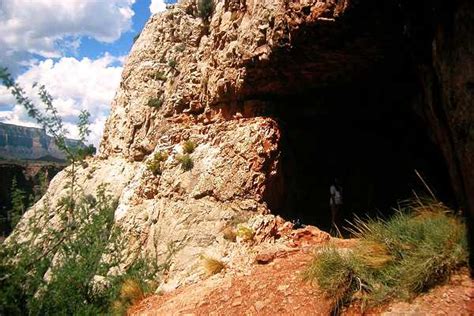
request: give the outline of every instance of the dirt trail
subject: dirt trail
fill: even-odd
[[[285,315],[329,315],[332,307],[330,300],[326,298],[313,286],[302,281],[301,274],[312,257],[312,247],[305,246],[283,254],[269,263],[262,265],[256,264],[249,270],[247,275],[237,276],[226,273],[214,276],[197,284],[191,285],[161,296],[157,295],[146,298],[129,310],[129,315]],[[474,315],[474,281],[468,277],[467,270],[462,270],[446,284],[438,287],[410,302],[395,302],[364,314],[371,315]],[[345,310],[342,314],[349,315],[362,315],[360,308],[354,305]],[[341,241],[340,246],[345,247],[346,241]]]
[[[163,296],[153,296],[144,300],[130,311],[132,315],[180,315],[184,314],[203,315],[303,315],[326,314],[330,312],[331,304],[312,286],[302,281],[301,274],[307,263],[311,259],[311,255],[302,251],[290,253],[284,258],[278,258],[266,265],[255,265],[250,275],[233,277],[227,276],[218,280],[207,280],[198,285],[194,285]]]

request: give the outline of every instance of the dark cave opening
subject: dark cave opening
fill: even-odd
[[[330,197],[329,188],[335,176],[342,181],[344,205],[341,214],[342,224],[355,216],[389,216],[400,201],[413,198],[414,194],[427,195],[427,190],[415,173],[416,169],[442,202],[456,209],[457,205],[452,188],[447,165],[440,148],[435,142],[434,132],[425,120],[426,116],[422,109],[423,83],[419,80],[420,58],[429,60],[429,56],[419,53],[419,47],[431,47],[429,33],[421,31],[428,28],[429,16],[422,15],[421,29],[414,26],[406,19],[399,2],[370,0],[355,3],[345,15],[332,21],[318,20],[297,29],[291,35],[291,45],[284,45],[272,52],[267,60],[257,60],[247,65],[245,86],[241,95],[247,100],[263,101],[263,115],[275,118],[282,132],[280,178],[272,180],[264,197],[272,212],[290,220],[299,219],[305,224],[311,224],[327,230],[331,227]],[[414,34],[416,41],[408,40],[408,34]]]
[[[396,74],[387,68],[350,83],[337,84],[313,89],[308,93],[280,97],[270,102],[269,115],[278,121],[282,133],[281,172],[283,176],[284,192],[276,204],[271,206],[273,212],[289,220],[300,219],[303,224],[311,224],[327,230],[331,228],[330,196],[329,189],[335,176],[342,182],[344,203],[340,216],[339,227],[348,225],[344,220],[352,220],[354,216],[389,216],[401,201],[414,197],[414,192],[420,195],[428,195],[427,190],[414,171],[419,172],[439,199],[449,205],[453,205],[454,199],[445,162],[440,151],[430,138],[428,128],[414,110],[413,104],[416,93],[416,85],[405,70]],[[396,67],[397,72],[402,68]]]

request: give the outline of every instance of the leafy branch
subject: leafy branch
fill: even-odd
[[[78,120],[79,137],[80,145],[75,147],[69,145],[66,139],[67,131],[64,126],[63,121],[53,103],[53,98],[50,93],[46,90],[45,86],[34,83],[32,88],[38,88],[38,95],[44,106],[44,113],[40,110],[26,94],[24,89],[17,83],[9,72],[7,68],[0,67],[0,80],[16,99],[17,103],[23,106],[31,118],[35,119],[46,133],[52,136],[57,146],[65,155],[71,166],[70,174],[71,178],[68,184],[70,191],[71,216],[74,216],[73,212],[75,204],[76,168],[77,163],[83,161],[85,157],[95,153],[95,148],[91,145],[80,148],[85,143],[86,139],[90,134],[89,123],[90,113],[85,110],[81,111]]]

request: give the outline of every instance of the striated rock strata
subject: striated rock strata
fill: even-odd
[[[12,159],[17,160],[21,159],[59,162],[63,162],[65,158],[64,154],[57,148],[52,137],[48,136],[44,131],[38,128],[19,126],[10,124],[0,123],[0,156],[3,159]],[[78,145],[78,141],[70,139],[67,139],[68,143],[73,146]]]

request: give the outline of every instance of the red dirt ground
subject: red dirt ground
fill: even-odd
[[[200,283],[185,287],[161,296],[156,295],[146,298],[129,310],[129,315],[306,315],[329,315],[332,307],[330,300],[326,298],[313,286],[302,281],[301,274],[312,257],[310,250],[301,248],[265,265],[255,264],[249,274],[244,276],[217,275]],[[455,276],[445,285],[437,287],[409,303],[403,302],[396,302],[375,310],[364,312],[368,315],[382,314],[387,315],[474,315],[474,281],[468,277],[467,271],[463,270]],[[362,315],[360,308],[351,305],[343,314],[350,315]]]

